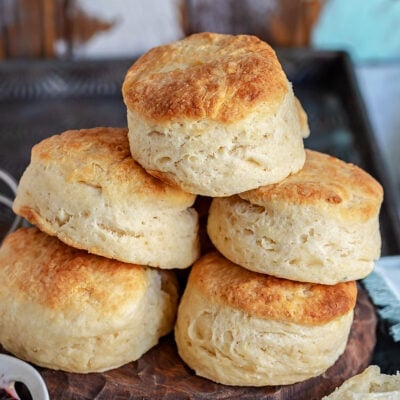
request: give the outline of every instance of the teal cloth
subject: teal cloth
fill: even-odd
[[[368,292],[375,306],[380,317],[388,323],[389,328],[389,332],[395,342],[400,342],[400,256],[386,256],[377,261],[375,269],[372,273],[361,281]]]
[[[319,19],[314,29],[311,41],[313,47],[322,49],[343,50],[347,51],[355,62],[385,61],[392,59],[400,59],[400,0],[326,0]]]

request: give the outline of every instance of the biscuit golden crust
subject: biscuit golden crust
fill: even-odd
[[[298,282],[274,277],[249,271],[231,262],[215,251],[202,257],[194,264],[190,276],[190,285],[196,287],[204,296],[225,306],[240,310],[252,317],[264,318],[272,320],[297,323],[303,325],[321,325],[347,314],[355,308],[357,289],[354,281],[329,286],[325,285]]]
[[[242,119],[262,103],[272,113],[277,110],[288,90],[288,82],[273,49],[267,44],[254,36],[246,35],[227,35],[211,33],[197,33],[177,42],[154,48],[137,60],[127,73],[122,89],[124,100],[128,108],[139,113],[145,118],[157,121],[178,121],[182,119],[208,119],[225,123],[232,123]]]
[[[48,236],[35,228],[22,228],[13,234],[6,237],[3,244],[4,248],[1,255],[1,273],[11,291],[24,294],[31,301],[60,312],[68,308],[74,307],[78,310],[90,304],[99,309],[104,316],[109,318],[119,309],[125,309],[124,305],[141,298],[147,286],[147,272],[144,267],[137,265],[124,263],[90,254],[62,244],[57,238]],[[18,265],[29,266],[29,274],[26,268],[17,268]],[[112,281],[113,290],[105,283]],[[130,293],[129,298],[124,294]]]
[[[304,167],[298,172],[275,184],[262,186],[256,189],[239,194],[241,198],[255,205],[264,206],[281,202],[283,207],[288,204],[297,205],[312,205],[317,207],[326,208],[334,215],[350,221],[365,221],[377,215],[383,199],[383,190],[381,186],[374,178],[357,166],[345,162],[329,155],[307,149]]]
[[[98,189],[111,201],[116,197],[120,198],[133,196],[146,199],[148,196],[169,206],[186,207],[193,205],[195,197],[172,186],[164,183],[148,174],[131,156],[128,138],[128,130],[123,128],[95,127],[97,128],[77,130],[70,130],[43,140],[32,148],[32,154],[31,161],[40,163],[46,166],[56,163],[63,172],[65,178],[68,183],[79,182]]]

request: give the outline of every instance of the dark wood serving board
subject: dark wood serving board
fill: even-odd
[[[315,378],[295,384],[284,386],[254,388],[250,387],[231,387],[214,383],[206,379],[198,377],[185,365],[178,355],[172,334],[161,339],[160,343],[137,361],[104,373],[80,374],[67,373],[42,368],[38,368],[46,383],[52,400],[91,400],[132,399],[175,399],[288,399],[305,400],[320,399],[331,392],[345,380],[366,368],[369,364],[375,344],[376,337],[375,333],[377,320],[374,308],[365,292],[360,288],[355,312],[355,316],[346,350],[336,363],[323,374]]]

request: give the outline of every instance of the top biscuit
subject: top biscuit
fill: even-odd
[[[132,156],[151,174],[190,193],[216,197],[231,195],[264,185],[277,182],[302,168],[305,158],[303,139],[309,133],[306,115],[300,104],[296,99],[291,86],[273,50],[268,44],[253,36],[200,33],[171,44],[154,48],[137,60],[127,73],[122,88],[123,97],[128,110],[128,125]]]

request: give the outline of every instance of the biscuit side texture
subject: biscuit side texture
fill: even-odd
[[[212,243],[225,257],[247,269],[283,278],[300,281],[327,284],[332,284],[365,278],[373,269],[375,260],[379,258],[381,250],[381,240],[378,215],[365,222],[343,222],[318,211],[312,206],[288,205],[284,208],[280,205],[271,204],[265,207],[253,205],[237,196],[213,199],[210,207],[207,225],[208,234]]]
[[[262,185],[278,182],[301,169],[305,161],[305,151],[299,122],[294,109],[294,97],[289,93],[284,99],[276,115],[265,116],[263,107],[238,122],[229,126],[207,120],[190,121],[186,120],[179,123],[168,122],[161,125],[150,124],[137,113],[128,110],[129,140],[131,144],[131,154],[150,174],[187,192],[213,197],[227,196],[256,188]]]

